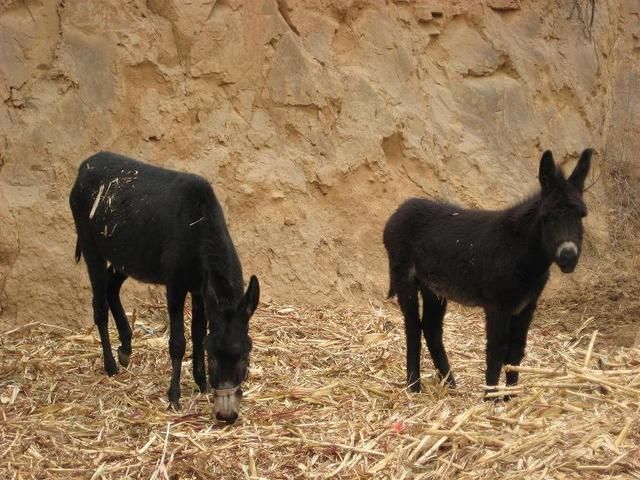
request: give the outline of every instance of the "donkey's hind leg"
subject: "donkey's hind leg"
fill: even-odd
[[[417,393],[421,391],[420,377],[421,331],[418,307],[418,294],[417,287],[414,282],[405,280],[395,284],[399,304],[404,317],[406,340],[406,356],[407,384],[410,390]]]
[[[130,357],[132,350],[131,345],[132,331],[120,300],[120,290],[123,283],[127,278],[127,276],[117,271],[110,265],[107,274],[107,297],[109,308],[114,318],[119,335],[120,345],[118,348],[118,359],[120,364],[125,367],[129,366]]]
[[[107,261],[92,247],[90,242],[85,241],[82,252],[84,256],[91,284],[93,296],[93,303],[94,322],[97,326],[100,337],[103,354],[104,368],[109,376],[115,375],[118,370],[111,348],[108,327],[108,312],[107,287]]]
[[[451,387],[455,387],[456,383],[449,363],[447,354],[444,346],[442,337],[443,329],[443,319],[447,306],[447,302],[446,298],[439,298],[430,290],[422,285],[421,290],[423,302],[422,330],[431,356],[439,376],[440,380],[445,379],[446,383]]]

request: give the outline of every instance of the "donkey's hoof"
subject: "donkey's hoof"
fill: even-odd
[[[439,382],[442,382],[445,378],[444,383],[450,388],[457,388],[457,385],[454,377],[452,373],[451,372],[445,377],[441,376],[443,375],[438,374],[438,378]]]
[[[130,353],[126,353],[123,351],[123,347],[119,347],[117,353],[118,351],[118,359],[121,366],[125,367],[125,368],[129,366],[130,360]]]
[[[109,377],[113,376],[117,374],[119,370],[116,364],[114,359],[109,360],[111,361],[105,361],[105,363],[104,367],[106,372]]]
[[[169,401],[169,410],[180,411],[180,388],[174,388],[170,387],[167,392],[167,396]]]
[[[408,385],[409,391],[412,393],[421,393],[421,384],[419,380]]]
[[[498,391],[497,389],[488,389],[490,390],[486,390],[484,394],[483,399],[485,402],[492,402],[496,403],[502,400],[502,397],[498,395],[491,395]]]

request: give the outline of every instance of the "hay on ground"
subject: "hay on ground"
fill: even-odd
[[[550,319],[532,328],[519,386],[510,390],[518,396],[508,403],[481,402],[484,373],[484,330],[480,314],[454,309],[445,320],[445,341],[458,383],[456,391],[437,385],[428,355],[423,353],[423,394],[413,395],[404,390],[404,338],[402,318],[390,302],[384,308],[327,310],[277,306],[262,307],[251,321],[254,350],[239,421],[231,427],[212,420],[210,398],[197,392],[191,376],[190,357],[185,358],[182,380],[182,412],[168,412],[166,396],[170,372],[164,306],[143,304],[135,315],[132,365],[111,379],[103,374],[100,342],[93,328],[77,331],[35,322],[0,335],[0,478],[85,478],[92,479],[147,478],[195,479],[216,478],[432,478],[507,479],[640,478],[640,350],[636,348],[608,348],[595,330],[584,327],[570,333],[559,333]],[[111,330],[112,342],[117,347],[117,333]]]

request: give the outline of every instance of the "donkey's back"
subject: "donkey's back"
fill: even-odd
[[[151,283],[167,284],[167,276],[179,274],[190,284],[189,289],[200,288],[202,264],[201,254],[203,238],[202,221],[206,214],[209,225],[218,226],[216,238],[218,248],[233,250],[233,245],[228,237],[222,211],[207,180],[196,175],[169,170],[151,165],[120,155],[108,152],[101,152],[86,159],[80,166],[77,178],[70,195],[70,204],[78,232],[77,256],[90,250],[109,261],[114,267],[139,280]]]
[[[464,208],[453,204],[433,201],[421,198],[412,198],[403,203],[390,218],[384,230],[383,240],[389,256],[390,276],[389,297],[394,296],[404,284],[425,285],[440,298],[450,299],[465,305],[476,306],[496,300],[499,295],[506,301],[512,299],[517,303],[516,297],[525,296],[531,282],[528,278],[525,286],[519,283],[518,267],[526,258],[527,247],[513,225],[507,211],[476,210]],[[516,286],[522,292],[515,292]]]

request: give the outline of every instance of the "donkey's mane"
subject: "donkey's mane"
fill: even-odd
[[[204,262],[214,277],[216,294],[222,307],[227,304],[233,309],[243,294],[243,279],[242,271],[237,254],[227,230],[223,214],[220,207],[212,197],[205,200],[202,210],[202,228],[204,233],[200,247]],[[222,241],[225,245],[223,249],[221,245]]]
[[[506,223],[514,232],[527,235],[533,231],[537,223],[538,212],[540,208],[541,196],[540,191],[511,206],[502,211]]]

